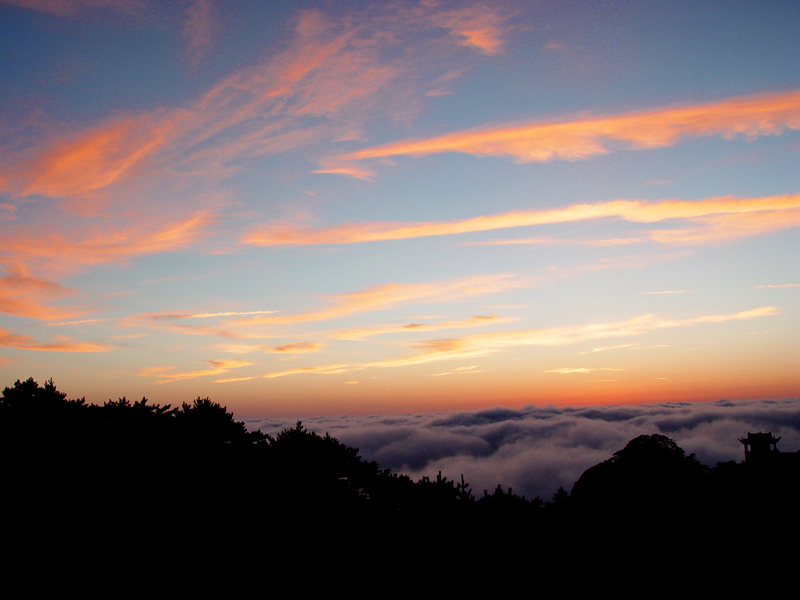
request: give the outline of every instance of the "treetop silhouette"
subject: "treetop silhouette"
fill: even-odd
[[[3,389],[0,401],[0,444],[6,460],[4,503],[19,511],[41,510],[64,517],[87,506],[96,506],[105,520],[119,519],[116,507],[121,500],[142,506],[179,507],[177,512],[146,510],[134,518],[149,523],[155,519],[165,526],[180,522],[189,528],[202,521],[204,526],[227,527],[229,514],[253,519],[267,511],[284,519],[316,520],[317,524],[367,522],[403,527],[423,523],[460,526],[467,522],[488,532],[500,527],[554,532],[578,517],[628,519],[654,519],[653,515],[724,514],[753,512],[757,506],[786,511],[800,499],[800,461],[796,453],[772,453],[769,461],[722,463],[709,469],[664,434],[639,435],[606,460],[586,470],[574,484],[571,493],[560,487],[551,500],[527,499],[499,486],[476,497],[462,474],[459,482],[441,474],[416,481],[360,457],[358,449],[307,429],[301,421],[273,436],[250,430],[222,405],[202,397],[176,407],[151,403],[145,398],[132,403],[124,397],[97,406],[81,399],[71,400],[49,380],[42,386],[30,378]]]

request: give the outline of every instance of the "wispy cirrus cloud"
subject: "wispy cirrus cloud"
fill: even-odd
[[[95,192],[132,180],[160,175],[178,177],[183,182],[192,177],[224,179],[250,160],[346,137],[361,129],[365,121],[377,114],[401,119],[417,109],[430,85],[440,86],[443,74],[453,71],[456,58],[449,49],[457,44],[432,33],[443,26],[457,32],[469,45],[485,52],[496,52],[502,37],[501,19],[493,19],[494,9],[480,3],[447,11],[435,5],[422,5],[411,12],[394,5],[356,13],[309,10],[300,12],[285,50],[258,64],[243,68],[218,81],[197,98],[180,106],[163,106],[144,111],[115,113],[90,126],[66,125],[42,128],[39,137],[28,141],[22,151],[4,151],[0,179],[12,194],[65,198]],[[195,0],[188,6],[184,32],[190,54],[196,61],[207,49],[213,34],[213,8],[210,0]],[[32,3],[41,10],[69,12],[93,5],[139,5],[135,3],[94,0]],[[334,166],[320,170],[369,177],[364,169]],[[390,61],[385,57],[401,46],[405,51]],[[413,35],[415,44],[403,44]],[[417,35],[425,30],[424,40]]]
[[[489,6],[482,4],[473,5],[438,13],[431,14],[432,23],[450,31],[452,35],[456,36],[460,44],[474,48],[488,55],[495,55],[503,52],[503,40],[506,34],[508,20],[509,16],[501,14]],[[432,2],[428,6],[436,6]]]
[[[323,296],[325,303],[322,307],[287,314],[276,310],[199,312],[159,312],[126,317],[126,321],[193,335],[212,335],[235,339],[262,339],[276,336],[273,332],[260,330],[253,326],[273,326],[328,321],[358,314],[411,305],[441,302],[455,302],[479,296],[498,293],[527,286],[529,280],[509,273],[501,273],[422,283],[386,283],[353,292]],[[512,321],[510,319],[489,315],[460,320],[341,330],[329,333],[332,337],[340,339],[361,339],[392,332],[418,332],[478,326]],[[268,349],[274,352],[308,352],[317,350],[319,345],[309,342],[299,342]],[[182,321],[210,319],[223,319],[226,326],[187,324]]]
[[[38,194],[54,198],[59,198],[88,193],[107,187],[135,174],[138,167],[164,147],[176,134],[183,119],[180,113],[158,111],[151,113],[110,117],[100,124],[87,129],[80,129],[74,132],[45,137],[37,146],[18,155],[14,154],[4,157],[13,168],[6,175],[12,191],[21,196]]]
[[[252,362],[240,359],[232,359],[228,360],[207,360],[208,368],[199,370],[180,372],[173,372],[176,367],[151,367],[142,369],[137,372],[137,376],[153,378],[157,379],[159,384],[204,377],[221,375],[231,370],[252,365]]]
[[[83,236],[77,239],[68,233],[57,233],[41,234],[30,229],[19,229],[6,239],[0,255],[7,254],[15,260],[38,265],[44,270],[56,272],[70,272],[86,266],[110,262],[123,263],[135,257],[184,249],[208,236],[216,220],[214,214],[200,213],[165,224],[161,221],[150,223],[142,222],[126,228],[112,229],[106,224],[91,231],[84,231]]]
[[[86,312],[86,308],[64,307],[53,306],[52,302],[74,295],[74,291],[58,283],[31,275],[25,265],[11,263],[0,277],[0,312],[24,317],[47,321],[63,319],[72,319]]]
[[[465,242],[461,245],[470,246],[502,246],[525,245],[544,245],[548,246],[559,245],[582,245],[602,247],[607,247],[622,246],[642,243],[647,238],[637,237],[592,239],[572,238],[535,237],[533,238],[525,238],[502,240],[496,240],[476,242]]]
[[[449,28],[482,52],[498,48],[503,32],[491,9],[478,4],[449,9],[444,23],[431,18],[445,10],[436,4],[420,5],[411,12],[390,4],[359,12],[308,10],[298,12],[280,53],[228,74],[195,97],[176,104],[133,110],[119,109],[88,122],[61,122],[47,114],[6,132],[0,151],[0,189],[11,201],[3,203],[0,219],[15,226],[5,231],[0,261],[21,265],[35,278],[53,277],[100,264],[126,264],[135,257],[187,249],[209,239],[228,200],[205,184],[221,182],[258,158],[359,136],[365,122],[376,115],[402,120],[412,114],[430,89],[441,87],[448,76],[469,69],[458,39],[440,34],[441,27]],[[19,0],[6,3],[61,17],[79,17],[92,10],[151,16],[152,3],[133,0]],[[183,34],[189,59],[196,62],[207,52],[215,31],[213,3],[209,0],[195,0],[185,3]],[[1,292],[0,304],[9,312],[64,320],[77,318],[78,312],[48,308],[43,288],[34,286],[31,279],[25,293],[19,285]],[[19,218],[21,204],[60,200],[34,219]],[[467,35],[466,23],[477,23],[480,12],[487,25],[486,34]],[[41,216],[64,210],[71,218],[44,223]],[[370,177],[365,170],[349,166],[348,175]],[[55,299],[57,284],[47,293]],[[91,217],[82,221],[75,214]]]
[[[324,174],[345,175],[360,179],[367,181],[374,181],[374,176],[370,171],[353,167],[332,167],[330,168],[323,168],[312,171],[313,173],[320,174]]]
[[[268,352],[275,353],[295,354],[304,353],[311,353],[316,352],[323,346],[319,343],[307,342],[295,342],[286,344],[268,349]]]
[[[432,374],[429,376],[436,377],[455,375],[476,374],[481,373],[486,371],[482,369],[478,369],[478,365],[470,365],[472,366],[459,367],[450,371]]]
[[[457,300],[504,291],[526,285],[525,280],[510,274],[500,274],[471,277],[417,284],[408,284],[388,283],[349,293],[327,296],[329,303],[325,307],[296,313],[250,318],[244,321],[253,324],[286,324],[330,320],[355,314],[380,310],[404,305]]]
[[[442,321],[433,323],[408,323],[400,325],[390,325],[356,328],[336,331],[331,334],[334,338],[350,340],[359,340],[381,335],[397,333],[410,333],[414,334],[441,330],[477,327],[494,324],[509,323],[515,319],[500,317],[494,315],[474,316],[467,319]]]
[[[800,226],[800,207],[771,208],[766,205],[763,210],[759,210],[712,215],[690,219],[687,227],[649,231],[649,236],[654,242],[672,245],[689,245],[727,242],[755,235],[759,235]]]
[[[778,307],[767,306],[729,314],[715,314],[683,319],[672,319],[650,314],[642,315],[625,321],[519,331],[484,334],[476,334],[462,340],[462,344],[491,349],[524,345],[555,346],[607,338],[639,336],[655,331],[689,326],[705,323],[718,323],[762,318],[779,314]]]
[[[207,320],[224,319],[232,317],[271,314],[277,311],[260,310],[262,311],[238,311],[200,312],[167,312],[134,314],[120,317],[104,318],[73,319],[69,320],[48,322],[45,326],[52,327],[88,326],[107,323],[126,328],[152,329],[193,336],[220,337],[234,340],[251,339],[262,340],[271,336],[250,331],[237,331],[231,328],[222,327],[217,324],[201,324],[191,323],[192,320]],[[240,353],[245,346],[238,344],[236,353]],[[253,351],[261,347],[255,346],[247,351]],[[133,335],[146,335],[141,333]]]
[[[581,352],[581,354],[604,352],[614,350],[625,349],[642,350],[647,349],[668,347],[669,345],[661,344],[646,346],[642,346],[638,343],[633,343],[613,345],[595,347],[588,351]]]
[[[672,145],[682,140],[710,136],[754,138],[800,128],[800,91],[792,91],[730,98],[716,102],[654,109],[601,117],[587,117],[555,122],[533,122],[517,125],[477,129],[424,139],[397,142],[368,148],[341,156],[343,162],[405,155],[420,156],[445,152],[456,152],[482,156],[505,156],[521,162],[560,160],[578,160],[609,152],[618,147],[626,149],[648,149]]]
[[[88,11],[105,10],[117,11],[126,14],[139,14],[147,8],[147,2],[140,0],[0,0],[0,4],[15,6],[61,17],[75,17]]]
[[[74,341],[70,338],[58,336],[55,341],[47,342],[35,340],[32,336],[13,334],[0,327],[0,347],[7,347],[20,350],[35,351],[65,352],[76,353],[90,353],[107,352],[115,348],[111,345],[93,342],[83,341]]]
[[[432,236],[454,235],[514,228],[605,219],[617,219],[633,223],[650,224],[666,221],[684,220],[686,226],[642,231],[640,238],[625,238],[622,243],[631,243],[643,239],[665,244],[699,244],[730,240],[771,231],[800,226],[800,193],[774,196],[746,198],[725,197],[713,197],[695,201],[675,200],[652,201],[620,200],[590,204],[575,204],[561,208],[512,212],[480,216],[458,221],[405,223],[388,222],[354,223],[319,229],[302,228],[289,224],[276,224],[254,230],[243,237],[243,243],[258,246],[344,244],[409,239]],[[534,243],[545,243],[541,238]]]
[[[157,320],[171,320],[194,319],[210,319],[224,317],[230,317],[251,316],[273,314],[279,311],[275,310],[259,310],[255,311],[230,311],[208,312],[201,313],[185,312],[178,313],[174,312],[150,313],[141,317],[143,318]]]
[[[262,376],[269,379],[298,374],[319,374],[326,375],[343,373],[363,368],[356,365],[346,364],[329,365],[302,367],[268,373]]]
[[[187,7],[185,20],[182,30],[182,35],[185,41],[185,51],[192,66],[196,67],[212,46],[216,36],[216,8],[213,0],[192,0]]]
[[[594,368],[590,367],[564,367],[560,368],[550,369],[543,372],[553,374],[585,374],[598,371],[610,371],[617,372],[626,370],[622,368],[606,367],[598,367]]]
[[[621,321],[528,330],[479,333],[459,338],[421,341],[411,347],[421,351],[408,356],[373,362],[304,367],[270,373],[264,376],[271,378],[303,373],[326,374],[336,374],[368,368],[390,368],[424,364],[433,362],[479,356],[519,346],[560,346],[601,339],[639,336],[661,330],[692,326],[702,324],[749,320],[773,316],[779,313],[777,307],[767,306],[734,313],[704,315],[692,318],[674,319],[648,314]]]
[[[665,290],[661,291],[641,292],[637,295],[667,295],[684,294],[689,294],[695,292],[692,290]]]

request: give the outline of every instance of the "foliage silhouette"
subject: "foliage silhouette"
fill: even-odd
[[[671,438],[658,434],[638,436],[607,460],[586,470],[573,485],[571,499],[580,509],[606,513],[628,521],[638,520],[654,514],[680,516],[689,511],[702,486],[707,469],[692,455],[687,455]]]
[[[300,421],[273,437],[250,430],[222,405],[200,397],[177,408],[123,398],[98,406],[81,399],[71,400],[50,381],[41,386],[31,378],[3,389],[0,405],[0,444],[4,457],[2,510],[55,528],[69,525],[98,532],[113,529],[135,536],[167,530],[190,539],[209,534],[236,536],[232,515],[240,522],[269,517],[273,528],[299,523],[320,528],[334,525],[350,535],[357,525],[374,536],[405,533],[413,528],[467,528],[473,538],[490,539],[500,533],[557,540],[598,523],[617,528],[627,523],[637,527],[646,522],[663,527],[703,520],[725,526],[749,517],[753,521],[785,519],[800,500],[800,458],[797,453],[776,453],[770,461],[754,464],[728,462],[708,469],[669,438],[659,434],[638,436],[607,460],[586,470],[569,493],[561,487],[547,503],[538,497],[530,500],[500,486],[476,498],[462,474],[459,482],[441,474],[416,481],[361,458],[357,449],[306,429]]]

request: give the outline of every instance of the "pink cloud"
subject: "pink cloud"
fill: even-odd
[[[207,360],[208,368],[199,370],[180,372],[173,372],[174,367],[155,367],[145,368],[138,371],[137,375],[143,377],[148,377],[157,379],[159,384],[210,376],[214,376],[226,373],[231,370],[240,368],[252,365],[252,362],[239,359],[232,359],[228,360]]]
[[[46,351],[67,352],[84,353],[107,352],[114,348],[110,345],[91,342],[72,341],[71,338],[59,338],[53,342],[43,342],[35,340],[30,336],[13,334],[4,329],[0,328],[0,347],[9,347],[21,350],[36,351]]]
[[[0,4],[15,6],[61,17],[74,17],[81,13],[103,9],[108,9],[130,14],[140,13],[147,7],[147,3],[141,0],[0,0]]]
[[[290,314],[250,318],[245,321],[254,324],[286,324],[330,320],[356,314],[411,304],[450,301],[503,291],[524,285],[523,280],[507,274],[480,276],[418,284],[403,284],[389,283],[376,286],[355,292],[330,296],[328,305],[322,308]]]
[[[219,81],[196,99],[181,106],[165,106],[136,113],[116,113],[89,127],[50,126],[42,128],[39,139],[26,140],[25,151],[4,151],[0,184],[14,195],[42,195],[53,198],[78,197],[142,178],[159,176],[168,181],[200,177],[222,179],[236,171],[244,160],[346,138],[362,128],[365,121],[376,114],[400,120],[417,111],[429,80],[440,89],[444,75],[453,73],[453,56],[447,52],[447,43],[436,36],[428,36],[422,44],[416,36],[420,28],[429,32],[441,26],[434,17],[438,14],[472,45],[491,53],[497,47],[499,36],[488,8],[477,6],[445,12],[432,6],[406,12],[390,6],[372,12],[330,15],[316,9],[300,12],[286,50],[263,62],[242,69]],[[214,30],[211,0],[196,0],[188,6],[184,30],[188,53],[196,60],[208,49]],[[75,1],[30,3],[42,10],[65,13],[82,8],[105,6],[134,7],[139,3]],[[317,170],[370,179],[368,170],[331,162]],[[416,39],[403,60],[387,60],[385,55],[412,35]],[[490,23],[472,29],[470,23]]]
[[[301,353],[308,353],[317,352],[320,348],[322,344],[309,342],[295,342],[268,349],[269,352],[278,353],[296,354]]]
[[[21,264],[12,264],[0,278],[0,312],[24,317],[50,321],[54,320],[74,318],[88,311],[84,309],[52,306],[52,302],[74,295],[74,291],[55,282],[36,277],[30,274],[25,266]]]
[[[332,334],[335,338],[351,340],[357,340],[380,335],[399,333],[417,333],[453,329],[477,327],[510,322],[514,319],[498,317],[494,315],[476,316],[467,319],[442,321],[433,323],[409,323],[402,325],[391,325],[357,328],[338,331]]]
[[[487,333],[479,333],[459,338],[422,341],[411,347],[421,351],[408,356],[373,362],[302,367],[264,375],[270,378],[303,373],[336,374],[368,368],[395,368],[484,355],[519,346],[559,346],[610,338],[639,336],[662,330],[694,326],[701,324],[710,324],[758,319],[776,315],[780,311],[772,305],[733,313],[704,315],[692,318],[672,319],[650,314],[642,315],[623,321],[556,327],[528,330],[502,331]]]
[[[275,378],[297,374],[317,374],[326,375],[343,373],[358,369],[359,367],[353,365],[343,364],[335,365],[313,366],[307,367],[301,367],[275,372],[268,373],[262,376],[265,378]]]
[[[175,132],[180,121],[174,113],[168,119],[158,114],[142,114],[110,119],[107,123],[76,134],[43,141],[43,148],[32,160],[24,162],[9,179],[16,182],[20,195],[40,194],[51,197],[61,197],[90,192],[107,187],[131,175],[137,167],[163,147]]]
[[[632,149],[647,149],[672,145],[684,139],[718,135],[727,139],[742,135],[750,139],[766,135],[777,135],[788,129],[800,129],[800,91],[728,98],[718,102],[656,109],[602,117],[589,117],[563,121],[537,122],[499,127],[477,129],[424,139],[397,142],[370,148],[340,156],[342,162],[403,155],[420,156],[444,152],[456,152],[484,156],[506,156],[521,162],[583,159],[608,152],[617,147]]]
[[[485,4],[475,4],[471,6],[463,7],[450,11],[431,14],[432,22],[446,29],[458,38],[460,44],[476,49],[486,54],[493,55],[502,53],[503,39],[506,33],[506,18]]]
[[[443,222],[399,223],[383,222],[346,224],[322,229],[299,228],[292,225],[272,225],[252,231],[243,237],[243,243],[261,246],[290,245],[339,244],[407,239],[430,236],[451,235],[520,227],[575,222],[608,218],[615,218],[635,223],[653,223],[678,219],[687,220],[688,228],[651,230],[641,236],[664,244],[708,243],[733,239],[800,225],[800,193],[787,195],[756,198],[717,197],[694,201],[671,200],[652,202],[633,200],[620,200],[590,204],[577,204],[562,208],[512,212],[474,217],[466,220]],[[605,240],[605,245],[635,243],[638,239]],[[594,245],[604,245],[603,240],[595,240]],[[543,239],[535,239],[533,243],[545,243]]]
[[[121,263],[138,256],[179,250],[187,248],[207,235],[215,220],[213,215],[202,213],[162,225],[140,223],[131,227],[109,231],[107,226],[92,232],[37,235],[28,230],[19,231],[9,236],[0,252],[8,254],[15,260],[29,264],[33,263],[54,272],[70,272],[85,266],[109,262]]]
[[[209,50],[215,41],[216,33],[216,13],[213,0],[192,0],[186,10],[186,19],[184,23],[182,32],[186,45],[186,52],[192,65],[196,67],[199,62]]]

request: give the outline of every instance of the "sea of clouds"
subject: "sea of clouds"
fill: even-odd
[[[743,459],[743,446],[738,440],[749,432],[770,431],[781,438],[778,448],[784,451],[800,451],[800,398],[775,399],[580,407],[529,406],[521,408],[490,408],[477,411],[399,415],[302,418],[305,427],[322,435],[328,433],[346,445],[358,448],[360,456],[394,472],[407,474],[416,480],[423,476],[435,477],[439,471],[450,479],[460,480],[462,474],[476,496],[492,491],[499,485],[521,495],[549,500],[559,487],[569,490],[585,469],[607,459],[638,435],[659,433],[670,437],[689,454],[694,453],[699,461],[708,466],[727,461]],[[296,420],[251,419],[246,421],[248,428],[272,435],[295,425]]]

